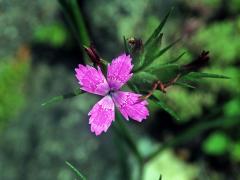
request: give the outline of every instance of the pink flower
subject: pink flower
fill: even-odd
[[[112,61],[112,63],[108,65],[107,71],[107,80],[104,76],[100,68],[95,69],[94,67],[80,65],[75,69],[76,73],[75,75],[78,80],[82,90],[91,93],[99,95],[104,97],[100,101],[95,104],[89,113],[90,118],[89,123],[91,126],[91,131],[95,133],[96,135],[100,135],[103,131],[106,132],[115,118],[115,108],[114,103],[126,120],[130,118],[139,122],[140,122],[144,119],[146,119],[149,114],[149,112],[146,106],[148,104],[146,100],[139,101],[140,94],[130,92],[126,92],[120,91],[120,88],[131,78],[133,74],[131,72],[133,66],[131,63],[131,56],[123,54],[118,57]]]

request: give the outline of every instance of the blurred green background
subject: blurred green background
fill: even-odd
[[[201,71],[222,74],[232,78],[228,80],[205,80],[197,84],[194,90],[175,86],[171,87],[166,95],[162,95],[162,100],[171,106],[180,117],[180,121],[175,120],[165,112],[150,104],[152,110],[150,118],[141,124],[130,122],[126,123],[142,153],[146,154],[153,151],[157,146],[162,145],[166,147],[153,159],[147,163],[144,169],[144,179],[158,179],[160,174],[167,180],[192,180],[196,179],[205,180],[234,180],[240,179],[240,42],[240,0],[134,0],[130,1],[114,0],[110,1],[106,0],[79,0],[75,7],[80,10],[82,23],[79,27],[79,32],[74,32],[62,8],[57,1],[0,0],[0,180],[38,180],[47,179],[71,180],[75,178],[75,174],[70,168],[66,166],[65,161],[69,161],[89,179],[134,179],[134,175],[136,163],[128,149],[117,139],[112,129],[98,137],[90,133],[87,113],[99,98],[92,95],[83,95],[46,107],[41,107],[41,103],[50,97],[70,92],[79,86],[74,76],[74,69],[79,63],[83,63],[85,56],[78,43],[83,43],[88,45],[91,39],[100,55],[109,60],[123,52],[123,36],[141,38],[145,41],[169,9],[174,5],[175,9],[164,29],[165,44],[181,36],[183,40],[161,58],[164,62],[186,51],[181,62],[189,62],[203,50],[209,50],[211,59],[209,66]],[[123,166],[123,159],[127,159],[128,163]]]

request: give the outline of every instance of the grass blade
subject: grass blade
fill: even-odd
[[[84,19],[81,12],[79,7],[78,2],[77,0],[70,0],[71,7],[73,14],[76,24],[76,27],[78,31],[78,34],[81,40],[82,44],[89,44],[90,42],[90,40],[87,29],[85,25]]]
[[[171,61],[166,64],[173,64],[177,62],[179,60],[184,56],[186,52],[182,52],[184,53],[181,53],[178,57]]]
[[[78,88],[78,90],[77,88],[74,92],[62,95],[52,97],[52,98],[42,103],[41,106],[46,106],[57,102],[62,100],[74,97],[84,93],[84,91],[83,91]]]
[[[154,31],[147,41],[146,41],[145,46],[146,48],[151,41],[152,41],[159,35],[163,28],[168,18],[172,12],[174,8],[171,8],[169,12],[166,14],[164,18],[159,25]]]
[[[161,107],[161,108],[169,114],[175,119],[179,121],[180,121],[180,119],[176,112],[174,112],[170,107],[169,108],[167,104],[162,101],[159,101],[154,95],[153,97],[152,95],[151,100]]]
[[[175,82],[174,84],[184,87],[190,88],[193,89],[197,88],[185,82]]]
[[[210,73],[196,72],[192,72],[187,75],[187,76],[191,78],[197,79],[202,78],[216,78],[225,79],[229,79],[231,78],[224,75],[214,74]]]
[[[154,57],[153,60],[159,57],[165,53],[166,52],[177,43],[182,39],[180,38],[170,44],[166,47],[158,52]]]
[[[79,172],[81,171],[79,171],[71,164],[67,161],[64,162],[75,172],[77,176],[81,178],[83,180],[87,180],[85,176],[81,175],[83,174]]]
[[[163,33],[159,33],[161,34],[151,42],[147,48],[145,48],[146,54],[144,58],[143,57],[143,62],[141,63],[143,67],[144,66],[150,64],[156,53],[158,49],[160,49],[162,42]]]
[[[162,175],[160,173],[159,180],[162,180]]]

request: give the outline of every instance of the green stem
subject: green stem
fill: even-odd
[[[141,159],[141,155],[139,151],[135,142],[129,132],[124,124],[121,119],[117,118],[119,117],[117,115],[116,121],[117,125],[119,128],[119,133],[121,133],[122,138],[123,138],[130,148],[135,155],[136,155],[137,159]]]
[[[135,156],[138,162],[139,168],[139,176],[138,180],[141,180],[143,178],[143,174],[144,164],[143,158],[137,146],[130,133],[127,129],[122,120],[121,116],[117,113],[116,117],[116,121],[115,130],[116,132],[127,145]]]
[[[85,24],[84,19],[82,15],[81,11],[78,5],[77,0],[71,0],[70,3],[71,3],[71,7],[73,11],[74,16],[77,28],[78,33],[80,37],[82,44],[89,44],[90,42],[89,33],[88,35],[87,29]]]
[[[75,172],[77,176],[83,180],[87,180],[85,176],[78,170],[70,163],[67,161],[64,162]]]
[[[82,52],[84,52],[83,46],[83,44],[88,45],[90,44],[90,39],[86,26],[84,22],[84,19],[78,5],[77,0],[58,0],[61,7],[65,16],[69,23],[75,37]],[[85,63],[88,63],[87,59],[88,59],[86,54],[84,53],[84,59]]]
[[[127,153],[126,148],[121,144],[123,143],[118,143],[122,141],[121,137],[119,137],[118,132],[117,134],[115,130],[114,133],[115,131],[115,136],[113,137],[114,143],[116,147],[116,150],[118,153],[120,168],[121,168],[120,175],[121,179],[129,180],[131,179],[129,161],[128,163]]]
[[[41,104],[42,106],[46,106],[60,101],[66,99],[72,98],[81,94],[85,93],[85,92],[78,88],[73,91],[73,92],[62,95],[52,97],[52,98],[46,101]]]

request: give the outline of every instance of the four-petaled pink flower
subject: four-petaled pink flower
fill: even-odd
[[[89,113],[88,115],[90,116],[89,124],[91,124],[91,131],[95,133],[96,135],[100,135],[104,130],[105,133],[115,118],[114,103],[123,116],[128,120],[130,118],[139,122],[140,122],[144,119],[146,119],[149,114],[149,112],[146,106],[148,104],[146,100],[139,100],[140,94],[129,92],[124,92],[119,90],[132,76],[131,69],[132,71],[133,66],[131,63],[131,56],[123,54],[118,57],[112,61],[112,63],[108,65],[107,72],[107,80],[104,76],[99,67],[96,69],[90,66],[84,66],[79,64],[78,68],[75,69],[76,73],[76,77],[78,80],[82,90],[95,94],[99,95],[104,97],[100,101],[96,103]]]

